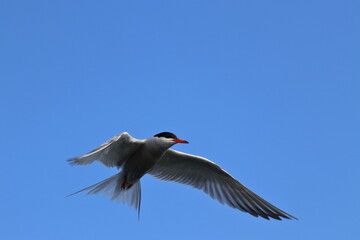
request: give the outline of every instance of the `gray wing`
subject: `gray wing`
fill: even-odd
[[[126,132],[120,134],[115,136],[94,150],[82,156],[76,157],[68,160],[70,164],[77,165],[85,165],[93,163],[94,161],[98,161],[106,166],[111,167],[116,167],[114,166],[120,167],[126,160],[130,156],[143,144],[143,140],[139,140],[132,137]]]
[[[291,215],[277,208],[260,197],[241,184],[223,169],[219,166],[207,159],[197,156],[192,155],[169,149],[162,158],[148,173],[157,178],[168,181],[174,181],[180,183],[189,185],[202,190],[213,198],[224,204],[242,211],[247,212],[256,217],[260,216],[266,219],[272,218],[281,220],[281,218],[294,219],[298,219]]]

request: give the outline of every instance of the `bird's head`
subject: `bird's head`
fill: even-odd
[[[178,143],[188,143],[188,142],[182,139],[179,139],[175,134],[168,132],[164,132],[154,135],[155,138],[159,138],[166,142],[172,143],[172,145]]]

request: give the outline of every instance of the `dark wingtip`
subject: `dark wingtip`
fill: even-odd
[[[297,220],[298,222],[299,219],[293,216],[288,214],[289,215],[283,216],[279,216],[283,219],[278,219],[281,220],[285,219],[292,220]]]
[[[65,160],[69,163],[68,164],[72,166],[77,165],[76,160],[76,158],[73,158]]]
[[[280,216],[276,215],[268,216],[270,215],[259,215],[263,218],[267,220],[276,219],[274,220],[282,221],[284,219],[292,220],[296,220],[298,221],[299,219],[291,215],[284,215]]]
[[[291,215],[287,213],[283,214],[281,214],[280,217],[290,220],[300,220],[298,218]]]

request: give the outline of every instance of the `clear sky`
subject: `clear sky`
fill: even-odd
[[[39,1],[1,0],[0,5],[0,44],[1,170],[0,239],[251,239],[359,239],[360,192],[359,188],[360,150],[360,1],[203,1],[193,0],[171,1]],[[117,204],[102,196],[77,195],[70,198],[64,196],[104,179],[117,172],[98,163],[87,166],[68,166],[66,159],[86,153],[113,136],[124,131],[141,140],[163,131],[170,131],[191,143],[173,147],[178,150],[206,157],[219,164],[246,186],[270,202],[300,219],[296,221],[267,221],[222,205],[200,191],[180,184],[159,181],[149,176],[142,178],[143,190],[141,220],[137,220],[137,212],[125,205]]]

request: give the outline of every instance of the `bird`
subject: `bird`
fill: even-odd
[[[115,167],[122,171],[98,183],[69,195],[70,196],[85,191],[89,194],[96,194],[101,193],[111,198],[111,200],[125,203],[135,208],[140,215],[141,193],[141,189],[140,180],[146,173],[160,180],[171,181],[191,186],[203,191],[214,199],[233,208],[250,214],[256,217],[261,217],[268,220],[271,218],[276,220],[289,219],[298,219],[274,206],[247,188],[217,164],[203,157],[192,155],[171,149],[172,146],[179,143],[187,145],[188,141],[179,138],[174,134],[170,132],[162,132],[146,139],[141,140],[133,137],[127,131],[117,135],[87,154],[67,160],[72,165],[87,165],[92,163],[98,161],[108,167]]]

